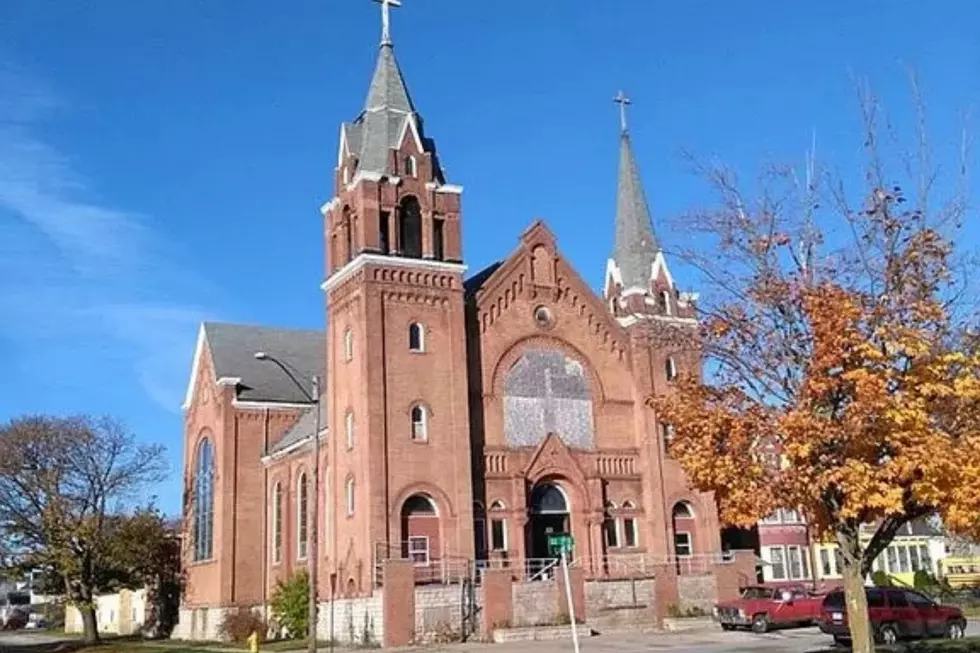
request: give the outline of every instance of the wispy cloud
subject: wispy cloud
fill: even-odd
[[[98,201],[93,185],[80,171],[72,158],[40,135],[43,122],[67,110],[64,100],[37,80],[0,62],[0,337],[12,341],[26,368],[31,357],[43,358],[50,349],[103,349],[128,366],[133,378],[153,400],[170,410],[178,410],[189,363],[188,357],[196,326],[207,312],[199,307],[210,286],[193,272],[169,259],[167,239],[153,228],[152,218]]]

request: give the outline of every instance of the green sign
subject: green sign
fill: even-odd
[[[572,536],[568,534],[554,534],[548,536],[548,543],[550,554],[557,556],[564,552],[565,553],[571,553],[574,546],[574,541]]]

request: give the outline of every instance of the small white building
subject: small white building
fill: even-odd
[[[100,595],[96,600],[96,616],[97,626],[100,633],[123,635],[130,635],[140,632],[146,620],[147,612],[147,594],[145,588],[133,591],[125,590],[112,594]],[[80,633],[84,630],[81,612],[73,606],[67,606],[65,614],[65,633]]]

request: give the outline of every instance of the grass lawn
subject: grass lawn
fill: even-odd
[[[247,645],[218,642],[183,642],[162,640],[156,641],[121,638],[117,640],[104,641],[100,646],[86,648],[84,653],[211,653],[218,651],[248,651]],[[260,650],[277,653],[306,651],[307,645],[306,640],[282,640],[261,643]],[[321,649],[328,649],[330,644],[328,641],[321,641],[316,645]]]

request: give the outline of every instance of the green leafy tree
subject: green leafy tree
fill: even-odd
[[[0,538],[28,567],[44,569],[50,583],[56,583],[60,594],[81,611],[86,642],[93,643],[99,641],[94,600],[100,594],[144,583],[158,555],[163,535],[162,520],[153,509],[135,509],[135,498],[142,496],[149,487],[165,478],[164,449],[158,445],[142,445],[118,422],[109,418],[28,416],[0,425]]]
[[[304,570],[295,573],[284,581],[280,580],[277,584],[272,596],[271,605],[272,612],[281,627],[287,631],[290,637],[297,638],[307,637],[309,629],[308,609],[309,587],[309,574]]]

